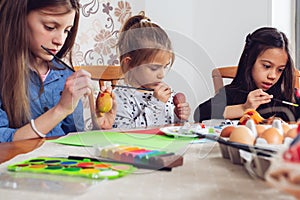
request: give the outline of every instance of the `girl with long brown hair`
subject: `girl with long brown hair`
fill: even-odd
[[[61,136],[71,132],[83,130],[83,113],[82,104],[80,100],[82,96],[91,94],[92,90],[91,75],[87,72],[82,70],[74,72],[52,57],[54,53],[59,59],[64,57],[71,52],[77,32],[79,20],[79,0],[19,0],[17,1],[0,1],[0,41],[1,45],[0,50],[0,84],[1,88],[0,97],[0,142],[7,142],[17,140],[40,137]],[[113,111],[112,109],[108,121],[114,120]],[[51,51],[52,55],[43,49],[42,46]]]

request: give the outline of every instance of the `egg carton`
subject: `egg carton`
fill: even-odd
[[[242,165],[243,165],[243,163],[242,158],[241,158],[239,149],[237,148],[232,147],[225,144],[219,143],[219,147],[221,152],[222,157],[225,159],[229,159],[233,164]]]
[[[287,147],[284,145],[248,145],[229,141],[229,138],[225,138],[215,135],[195,133],[200,137],[212,140],[218,142],[221,154],[224,159],[228,159],[234,164],[239,165],[243,165],[250,175],[264,179],[265,174],[270,165],[270,160],[280,151]]]
[[[275,148],[271,148],[265,147],[266,148],[250,146],[241,144],[229,143],[231,142],[225,143],[220,143],[219,141],[219,146],[221,153],[221,154],[224,159],[228,159],[230,160],[232,164],[238,165],[242,165],[251,176],[254,177],[259,178],[264,180],[265,178],[265,174],[268,169],[270,166],[272,160],[275,152]]]
[[[265,180],[265,175],[270,166],[273,159],[273,157],[268,157],[255,155],[255,154],[240,150],[240,156],[243,162],[243,164],[245,168],[249,175],[253,177],[257,177],[261,179]]]

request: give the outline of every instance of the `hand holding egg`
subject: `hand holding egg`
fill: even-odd
[[[184,94],[179,92],[173,98],[173,102],[175,106],[175,107],[174,111],[177,116],[180,120],[187,120],[190,114],[190,109],[189,105],[186,101],[186,98]]]
[[[101,114],[108,112],[112,109],[113,103],[112,97],[110,93],[111,92],[105,91],[103,92],[99,92],[96,100],[96,109],[97,115],[100,115],[101,117]]]

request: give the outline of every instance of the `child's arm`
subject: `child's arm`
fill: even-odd
[[[37,117],[36,117],[30,122],[22,127],[11,132],[8,140],[12,141],[28,139],[42,137],[41,135],[60,136],[65,134],[66,127],[64,127],[64,130],[59,130],[60,128],[52,132],[53,129],[70,115],[73,114],[79,103],[81,98],[85,95],[89,95],[92,90],[92,84],[91,75],[87,72],[83,70],[79,70],[67,78],[62,93],[60,94],[58,103],[44,113]],[[7,130],[11,130],[10,128],[6,127]],[[73,127],[71,124],[69,127]]]
[[[244,112],[246,109],[244,108],[244,104],[240,104],[238,105],[226,106],[224,112],[224,114],[223,115],[225,119],[235,119],[239,118],[243,116]]]
[[[256,110],[261,104],[269,103],[273,97],[273,95],[270,95],[262,90],[263,89],[257,89],[253,91],[252,91],[248,94],[246,102],[243,104],[226,106],[224,111],[223,115],[225,119],[234,119],[242,117],[246,109],[254,109]]]

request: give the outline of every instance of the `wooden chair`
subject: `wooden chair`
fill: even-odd
[[[108,65],[87,65],[83,66],[74,66],[75,71],[80,70],[78,69],[83,69],[91,73],[93,81],[94,80],[98,80],[99,82],[99,87],[104,86],[105,82],[109,81],[113,85],[114,85],[118,82],[117,81],[124,78],[124,76],[123,74],[120,66]]]
[[[120,80],[124,78],[122,71],[120,66],[106,65],[87,65],[83,66],[74,66],[75,71],[77,71],[81,69],[88,71],[91,75],[92,80],[97,80],[99,84],[99,88],[101,88],[101,86],[104,86],[106,82],[111,82],[111,85],[116,85],[118,80]],[[92,129],[100,129],[100,128],[97,122],[97,119],[95,107],[95,98],[93,94],[89,95],[89,103],[91,115],[91,119],[93,127]]]
[[[224,85],[223,79],[226,78],[233,79],[235,76],[237,72],[237,66],[228,66],[224,67],[214,68],[212,71],[212,76],[214,87],[215,92],[216,94],[219,90],[219,89],[223,87]],[[295,75],[294,83],[294,87],[296,88],[300,88],[300,71],[296,69],[295,72],[294,77]]]
[[[221,87],[222,88],[224,85],[223,78],[227,78],[232,79],[235,77],[237,70],[237,66],[226,66],[228,67],[224,67],[214,68],[212,71],[212,76],[214,87],[215,93],[217,93]]]

